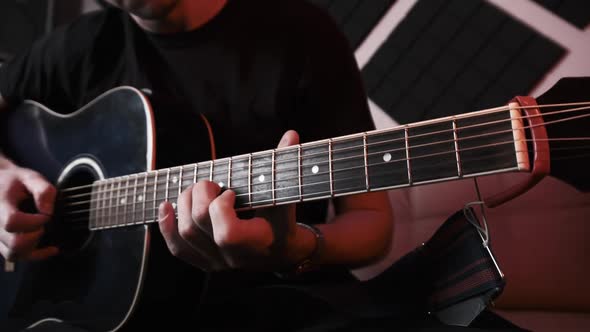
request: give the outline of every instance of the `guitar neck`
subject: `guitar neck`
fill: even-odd
[[[209,180],[236,192],[236,208],[240,210],[293,203],[353,194],[385,190],[511,171],[528,171],[530,167],[523,122],[515,104],[510,108],[505,107],[417,123],[384,130],[378,130],[237,156],[96,181],[92,187],[90,211],[90,229],[101,229],[157,222],[157,206],[166,199],[174,204],[182,191],[198,181]]]

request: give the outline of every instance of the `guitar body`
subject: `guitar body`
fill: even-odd
[[[184,305],[183,300],[175,296],[181,292],[170,288],[180,288],[179,280],[192,278],[192,285],[200,285],[196,271],[170,255],[159,237],[158,227],[145,225],[89,232],[87,221],[65,224],[56,217],[48,225],[45,242],[57,244],[63,251],[58,256],[42,262],[25,263],[17,262],[13,272],[0,272],[0,322],[8,316],[10,328],[19,329],[52,321],[65,321],[92,331],[114,331],[124,327],[138,327],[137,324],[161,324],[169,304]],[[85,107],[70,115],[59,115],[34,102],[26,102],[2,121],[3,150],[16,164],[38,171],[58,188],[86,185],[95,180],[152,170],[155,165],[155,128],[149,102],[144,95],[132,88],[123,87],[109,91]],[[150,232],[157,238],[150,249]],[[192,308],[196,304],[195,295],[191,294]],[[161,313],[158,320],[152,314],[156,312]],[[0,266],[4,266],[4,260],[0,256]],[[196,287],[189,285],[187,293]]]

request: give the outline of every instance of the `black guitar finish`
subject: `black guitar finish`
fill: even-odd
[[[148,255],[151,225],[87,232],[88,222],[64,224],[57,215],[50,223],[54,234],[62,234],[59,238],[49,236],[48,241],[57,243],[66,252],[44,262],[16,263],[15,272],[0,272],[0,321],[8,316],[15,328],[21,329],[41,320],[64,320],[94,331],[107,331],[119,329],[124,322],[126,327],[137,327],[129,318],[139,318],[143,324],[154,326],[164,325],[163,318],[172,311],[170,304],[174,302],[181,308],[177,313],[192,312],[197,300],[191,291],[200,286],[201,276],[195,276],[196,271],[169,255],[157,233],[152,254]],[[74,114],[65,117],[49,111],[39,104],[28,102],[2,120],[1,127],[3,152],[20,165],[37,170],[58,187],[87,184],[100,177],[106,178],[145,171],[154,168],[155,136],[150,107],[145,98],[139,91],[131,88],[119,88],[110,91]],[[184,290],[191,298],[183,300],[178,297],[179,282],[191,278],[192,283]],[[142,290],[146,274],[148,287]],[[0,256],[0,266],[4,267],[4,260]],[[70,175],[64,178],[64,170]],[[150,272],[146,270],[149,260]]]

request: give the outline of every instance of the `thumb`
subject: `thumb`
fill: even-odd
[[[297,132],[293,130],[288,130],[288,131],[284,133],[278,145],[279,148],[298,144],[299,142],[299,136]]]

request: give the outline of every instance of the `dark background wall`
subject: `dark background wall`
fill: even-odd
[[[567,52],[563,47],[486,1],[480,0],[423,0],[416,2],[405,18],[400,22],[362,70],[369,98],[399,123],[406,123],[448,115],[462,113],[503,104],[517,94],[528,94]],[[356,50],[387,11],[398,5],[403,1],[385,0],[372,1],[354,0],[311,0],[317,4],[327,9],[341,26]],[[539,4],[572,25],[584,30],[590,21],[590,2],[583,0],[534,0]],[[527,0],[517,0],[511,2],[531,2]]]

